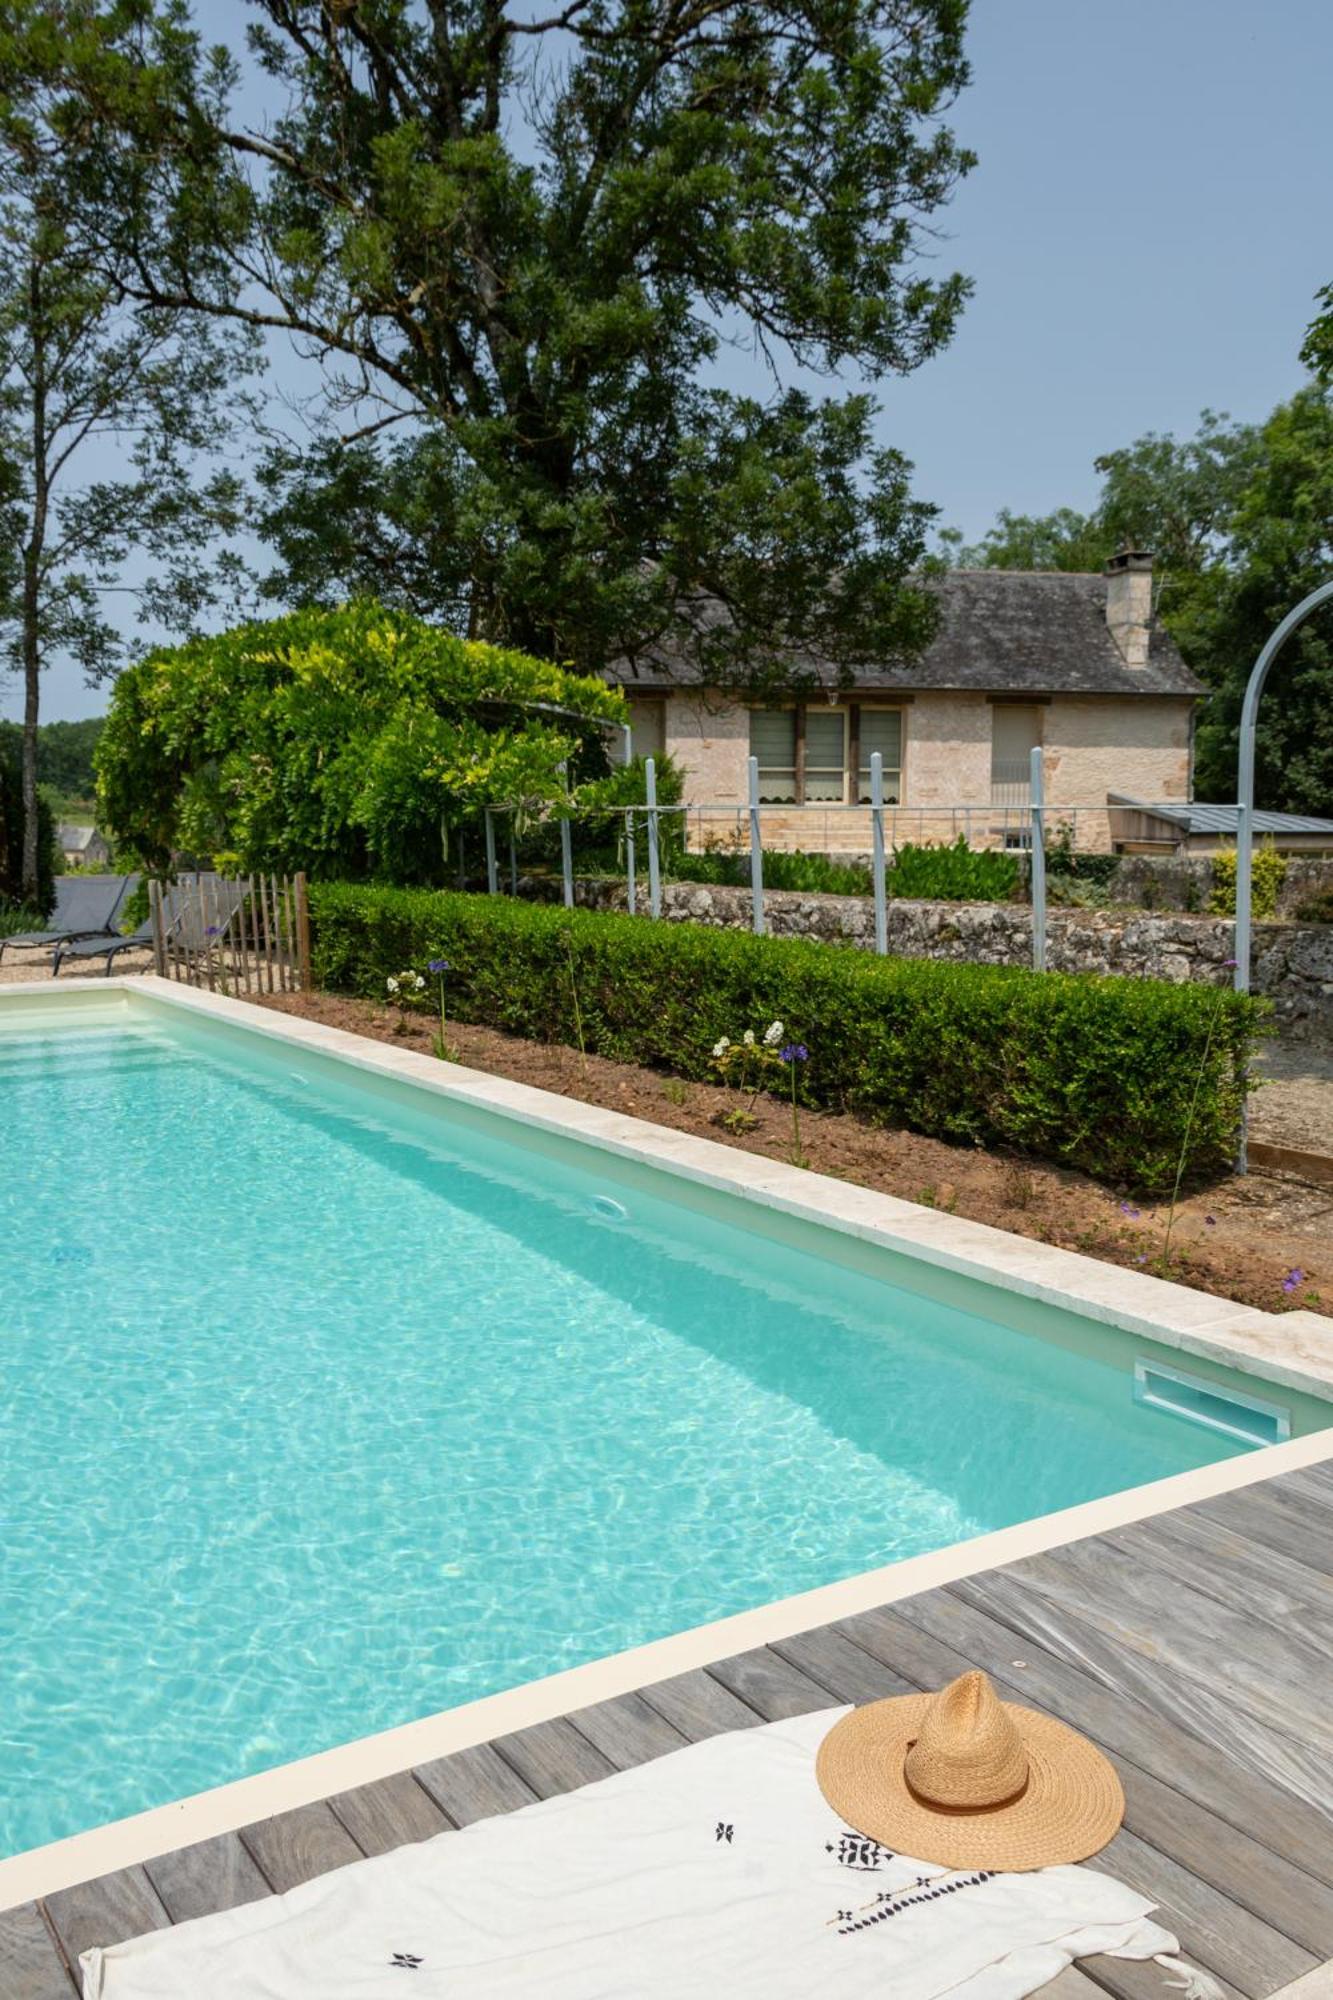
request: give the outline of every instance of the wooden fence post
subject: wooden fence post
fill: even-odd
[[[296,909],[299,976],[301,990],[308,991],[311,985],[311,944],[307,887],[307,878],[304,871],[298,871],[295,876]]]

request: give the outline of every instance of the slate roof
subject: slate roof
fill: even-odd
[[[100,837],[95,826],[84,824],[63,824],[58,829],[58,843],[63,851],[85,851]]]
[[[1148,664],[1140,670],[1127,667],[1106,623],[1106,577],[1097,574],[980,569],[950,571],[928,582],[941,601],[942,619],[934,640],[920,658],[905,664],[870,664],[856,674],[855,686],[869,690],[960,689],[1009,694],[1202,695],[1205,687],[1185,664],[1172,638],[1156,623],[1152,629]],[[697,685],[699,676],[692,664],[665,651],[614,668],[609,676],[630,691]],[[815,660],[811,668],[826,684],[836,684],[837,673]]]

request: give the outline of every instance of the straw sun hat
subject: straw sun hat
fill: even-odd
[[[1099,1750],[1064,1724],[1027,1708],[1000,1701],[985,1673],[972,1670],[936,1694],[891,1698],[854,1709],[833,1728],[820,1746],[815,1773],[826,1800],[851,1827],[894,1851],[952,1868],[1021,1871],[1084,1859],[1103,1848],[1121,1825],[1124,1797],[1115,1770]]]

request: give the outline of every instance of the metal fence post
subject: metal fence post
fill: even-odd
[[[752,906],[752,926],[754,934],[763,936],[765,929],[763,882],[763,862],[759,794],[759,769],[757,756],[751,755],[748,759],[749,812]]]
[[[484,827],[487,886],[488,894],[495,897],[498,893],[498,874],[494,824],[491,810],[487,807],[484,812]]]
[[[1047,929],[1046,876],[1044,846],[1044,806],[1042,750],[1038,745],[1030,752],[1030,804],[1031,822],[1030,845],[1032,922],[1032,954],[1033,970],[1045,972],[1047,964]]]
[[[511,894],[517,898],[519,876],[518,867],[517,846],[514,817],[511,813],[510,824],[509,845],[510,883]]]
[[[572,834],[571,823],[568,817],[561,817],[560,828],[563,902],[566,908],[572,908],[574,903],[574,894],[572,856]]]
[[[883,776],[882,753],[874,751],[870,760],[870,783],[871,787],[875,948],[879,955],[887,955],[886,872],[883,803]]]
[[[655,758],[650,756],[645,759],[645,777],[647,812],[649,887],[650,897],[650,914],[655,920],[661,915],[661,888]]]
[[[630,915],[636,914],[637,893],[636,888],[636,863],[633,808],[626,809],[625,824],[625,843],[627,886],[627,910]]]

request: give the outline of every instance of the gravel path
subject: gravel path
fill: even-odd
[[[1333,1156],[1333,1049],[1326,1045],[1287,1041],[1266,1043],[1257,1066],[1265,1082],[1252,1101],[1250,1128],[1254,1137],[1273,1143]]]

